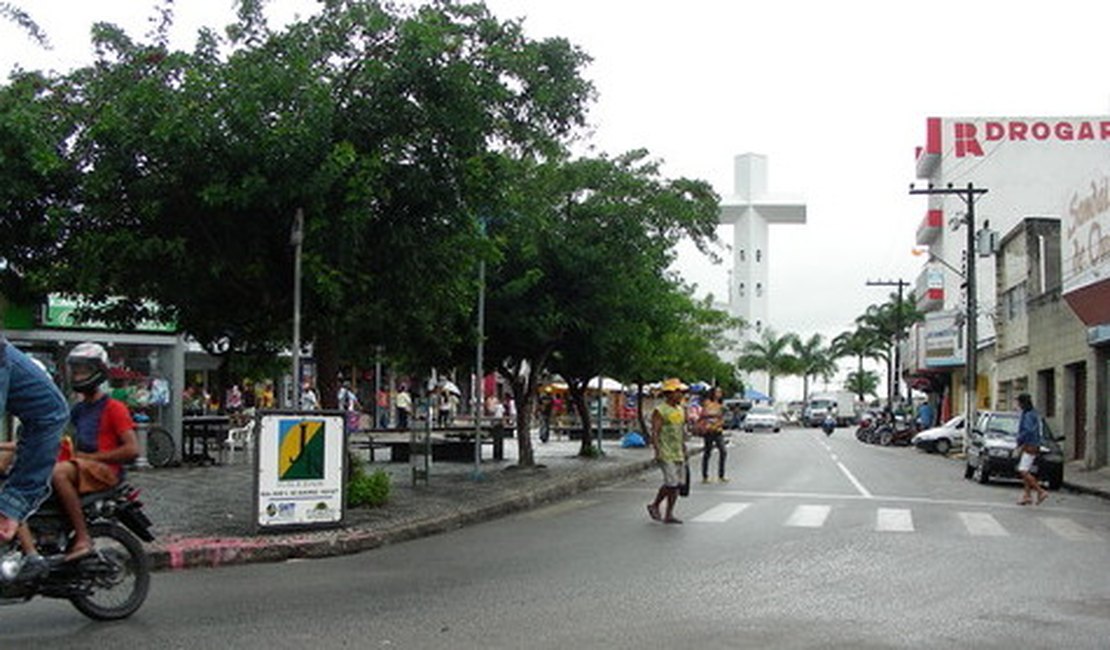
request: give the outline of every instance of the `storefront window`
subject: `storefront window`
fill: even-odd
[[[109,395],[125,403],[130,409],[137,422],[152,422],[166,427],[169,407],[173,398],[170,382],[171,349],[161,346],[127,345],[115,345],[107,348],[109,356]]]

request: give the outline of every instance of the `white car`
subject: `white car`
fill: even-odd
[[[751,407],[744,419],[742,425],[745,432],[752,432],[757,429],[770,429],[777,434],[781,429],[781,423],[778,415],[772,407],[759,405]]]
[[[960,415],[952,418],[940,426],[924,430],[918,433],[911,439],[911,443],[917,448],[946,455],[950,450],[962,448],[964,440],[964,416]]]

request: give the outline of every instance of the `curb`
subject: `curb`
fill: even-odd
[[[1062,487],[1074,492],[1091,495],[1110,500],[1110,491],[1103,489],[1092,487],[1074,483],[1064,480],[1062,483]]]
[[[279,562],[293,559],[326,557],[359,553],[386,545],[434,535],[533,508],[541,504],[570,496],[610,483],[631,477],[655,466],[654,459],[602,468],[584,475],[554,480],[531,489],[519,490],[501,495],[488,502],[447,515],[433,516],[374,529],[360,528],[345,528],[276,536],[175,538],[152,544],[147,552],[154,571],[207,568],[265,562]]]

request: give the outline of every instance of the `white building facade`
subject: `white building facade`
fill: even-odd
[[[726,307],[732,317],[742,319],[748,327],[737,334],[737,342],[741,348],[746,341],[757,340],[768,325],[770,296],[769,283],[769,226],[773,224],[804,224],[806,220],[806,205],[796,198],[771,194],[767,190],[768,168],[766,155],[746,153],[734,157],[734,193],[722,200],[720,207],[720,224],[733,225],[732,262],[729,279],[729,295]],[[769,395],[774,395],[767,373],[753,373],[748,377],[750,386]]]
[[[1110,116],[1074,117],[928,118],[925,145],[917,150],[917,177],[936,187],[987,189],[974,202],[975,227],[997,232],[997,237],[984,236],[976,263],[978,373],[976,379],[978,408],[1012,409],[1012,397],[1019,392],[1030,391],[1038,408],[1049,415],[1055,429],[1069,437],[1065,446],[1073,459],[1093,467],[1107,462],[1107,380],[1110,346]],[[965,308],[966,202],[956,195],[931,194],[917,235],[916,244],[928,247],[930,254],[916,285],[917,306],[928,315],[911,338],[909,373],[930,378],[948,394],[947,411],[963,411]]]

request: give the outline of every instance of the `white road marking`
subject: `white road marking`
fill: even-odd
[[[909,509],[877,508],[876,531],[885,532],[913,532],[914,528],[911,511]]]
[[[959,512],[958,514],[969,534],[976,536],[1007,536],[1009,534],[993,516],[987,513],[975,512]]]
[[[815,528],[823,526],[831,510],[831,506],[821,505],[800,505],[796,507],[791,515],[784,524],[786,526]]]
[[[719,523],[727,521],[738,514],[751,505],[750,503],[742,502],[725,502],[717,505],[694,518],[690,521],[698,523]]]
[[[1095,533],[1070,519],[1055,517],[1043,517],[1040,521],[1058,535],[1066,539],[1073,541],[1101,541],[1101,538]]]
[[[844,494],[817,492],[799,492],[722,489],[717,488],[711,492],[716,496],[736,498],[791,499],[846,501],[870,500],[891,503],[905,503],[931,505],[946,505],[967,508],[988,508],[1006,510],[1025,510],[1029,506],[1019,506],[1008,499],[1004,502],[1000,501],[985,501],[966,499],[952,499],[916,496]],[[1073,508],[1053,504],[1050,511],[1054,513],[1071,513],[1100,518],[1110,518],[1110,510],[1103,509]],[[657,485],[629,486],[627,483],[596,488],[598,492],[655,493],[658,489]],[[1040,506],[1047,510],[1049,506]]]
[[[838,461],[836,464],[849,480],[856,488],[864,498],[872,499],[872,495],[862,484],[843,464]]]

